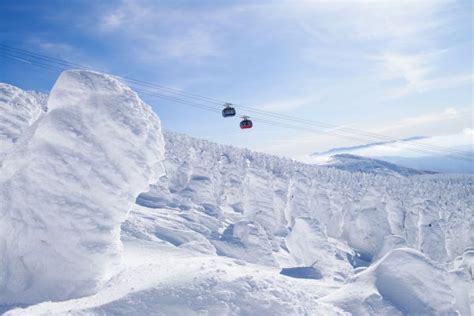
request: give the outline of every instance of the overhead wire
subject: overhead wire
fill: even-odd
[[[342,127],[331,124],[310,120],[258,109],[240,104],[234,104],[241,108],[247,110],[248,112],[260,114],[279,119],[288,120],[297,123],[308,125],[316,126],[332,130],[336,129],[343,132],[390,142],[400,142],[400,139],[393,137],[348,127]],[[185,97],[212,103],[220,105],[226,101],[191,93],[186,93],[178,89],[168,87],[154,83],[150,83],[145,81],[122,76],[114,76],[133,84],[142,85],[149,88],[160,90],[179,95]],[[73,66],[83,69],[94,70],[93,68],[64,60],[52,57],[5,45],[0,43],[0,49],[14,51],[32,57],[39,58],[47,62],[52,62],[69,67]],[[409,142],[425,148],[444,152],[452,154],[457,154],[473,158],[472,153],[442,146],[430,144],[426,144],[416,140],[411,139]]]
[[[373,138],[390,142],[399,142],[400,139],[372,132],[365,131],[347,127],[341,127],[326,123],[299,118],[283,114],[258,109],[243,105],[238,105],[239,108],[246,109],[248,112],[261,114],[266,116],[270,116],[274,118],[292,121],[292,122],[316,126],[333,130],[336,129],[342,132],[353,134],[357,134],[360,136]],[[197,94],[185,93],[180,90],[157,84],[150,83],[145,81],[121,76],[114,76],[130,83],[146,86],[149,88],[160,90],[179,95],[188,98],[196,99],[220,105],[226,101],[202,96]],[[62,65],[70,67],[72,66],[84,69],[95,70],[90,67],[84,66],[79,64],[56,58],[1,44],[0,45],[0,49],[15,51],[31,57],[36,57],[48,62],[58,63]],[[447,153],[463,155],[472,158],[474,157],[471,153],[442,146],[427,144],[411,139],[410,143],[423,147],[440,151],[444,151]]]
[[[248,112],[264,115],[265,119],[252,116],[259,121],[273,124],[277,123],[281,126],[296,129],[314,132],[321,134],[331,134],[364,143],[368,141],[354,136],[355,135],[370,138],[374,138],[383,139],[393,143],[401,141],[392,137],[350,128],[339,128],[334,125],[298,118],[278,113],[261,110],[251,107],[240,105],[236,105],[240,108],[244,109]],[[2,56],[46,69],[57,71],[63,71],[69,68],[76,67],[81,69],[96,70],[92,68],[64,60],[0,44],[0,52]],[[151,83],[141,80],[114,75],[118,78],[138,87],[152,89],[169,95],[140,90],[146,94],[155,93],[155,97],[166,98],[171,101],[182,104],[192,104],[187,100],[179,99],[177,96],[214,104],[221,106],[225,101],[183,92],[177,89],[167,87]],[[440,146],[425,144],[414,141],[404,141],[403,144],[413,147],[424,147],[424,150],[410,148],[410,150],[420,152],[427,153],[443,151],[455,156],[452,158],[474,158],[471,153]],[[331,129],[333,130],[320,130],[293,125],[281,122],[282,120],[289,121],[293,123],[306,124],[314,127]],[[194,103],[193,106],[202,109],[211,110],[211,107]],[[213,107],[213,112],[221,112],[217,108]],[[268,117],[280,120],[276,122],[268,119]],[[134,87],[135,91],[141,89]],[[169,96],[170,92],[173,96]]]
[[[181,99],[164,95],[157,93],[135,88],[134,91],[136,91],[143,95],[147,95],[153,97],[157,97],[162,99],[169,100],[173,102],[185,105],[199,108],[221,114],[221,111],[213,107],[207,106],[202,104],[191,102]],[[263,123],[267,125],[275,126],[276,125],[290,129],[312,133],[322,134],[326,134],[327,132],[323,130],[319,130],[312,128],[301,126],[294,125],[279,121],[271,120],[264,118],[256,116],[252,116],[252,120],[259,123]],[[330,134],[363,143],[367,140],[343,134],[338,134],[334,132]],[[410,151],[425,154],[433,153],[426,150],[415,148],[410,148]],[[467,160],[463,157],[452,157],[454,159]]]

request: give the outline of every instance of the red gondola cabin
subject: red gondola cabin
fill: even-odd
[[[252,122],[248,117],[244,117],[244,118],[240,123],[240,128],[243,129],[248,129],[253,127],[253,123]]]

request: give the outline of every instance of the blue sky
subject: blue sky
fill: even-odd
[[[430,143],[443,146],[472,144],[473,131],[472,60],[472,1],[464,1],[245,1],[239,2],[211,1],[5,1],[0,2],[0,43],[64,59],[115,74],[144,80],[217,99],[339,126],[366,130],[394,137],[431,136]],[[143,96],[159,115],[165,128],[226,144],[232,144],[281,155],[296,157],[334,147],[357,144],[352,140],[257,123],[253,130],[240,131],[237,120],[224,120],[217,114],[159,99]],[[25,64],[0,57],[0,80],[27,89],[49,91],[58,75]]]

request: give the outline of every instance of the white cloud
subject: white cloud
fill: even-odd
[[[84,48],[71,44],[37,36],[34,36],[26,40],[30,46],[34,47],[34,50],[38,53],[57,58],[95,70],[105,72],[109,72],[109,68],[105,60],[99,60],[90,56]],[[64,69],[70,68],[69,66],[57,65],[53,65],[57,68]]]
[[[472,137],[474,137],[474,129],[472,128],[466,128],[464,129],[463,130],[463,134],[464,134],[471,137],[471,143],[472,141]]]
[[[472,126],[472,111],[471,107],[461,108],[449,107],[439,112],[431,112],[417,116],[409,117],[393,122],[386,122],[383,128],[359,129],[376,134],[381,137],[367,137],[359,134],[355,134],[350,130],[346,130],[347,125],[343,126],[338,126],[320,133],[303,132],[296,136],[280,137],[262,149],[273,154],[289,155],[299,159],[314,152],[327,150],[333,148],[366,144],[383,140],[397,139],[414,136],[431,136],[427,139],[415,141],[423,144],[444,146],[448,147],[472,144],[473,131]],[[382,146],[376,146],[369,149],[361,150],[353,153],[364,155],[403,155],[407,156],[423,154],[413,144],[401,142]],[[358,142],[350,138],[358,138]],[[346,137],[339,136],[344,134]]]
[[[465,84],[472,83],[473,76],[469,73],[463,74],[449,74],[439,73],[441,59],[446,52],[446,50],[441,51],[440,50],[427,53],[410,54],[390,53],[385,53],[380,57],[374,59],[380,61],[380,75],[383,80],[394,80],[399,79],[403,81],[402,85],[398,85],[387,94],[387,98],[399,98],[412,93],[419,93],[434,89],[447,89]]]
[[[452,31],[453,19],[449,12],[456,10],[457,1],[451,0],[419,1],[413,0],[389,1],[372,1],[337,1],[333,2],[323,1],[304,1],[295,6],[293,1],[287,2],[285,8],[278,8],[287,19],[294,18],[308,38],[301,50],[303,58],[319,65],[336,69],[341,73],[347,73],[354,78],[363,77],[365,81],[372,80],[378,84],[383,81],[390,86],[384,93],[387,99],[401,98],[414,93],[422,93],[436,89],[447,89],[471,83],[473,77],[470,71],[453,73],[444,63],[451,58],[449,46],[440,46],[439,37]]]
[[[195,62],[202,58],[215,57],[221,53],[216,25],[224,20],[217,14],[208,14],[188,9],[184,10],[173,6],[169,3],[160,3],[152,1],[136,1],[124,0],[109,12],[99,12],[99,30],[106,35],[111,34],[129,43],[129,49],[134,52],[134,57],[147,62],[152,62],[164,59],[178,59],[182,61]]]
[[[440,112],[432,112],[416,116],[405,118],[398,121],[387,124],[381,128],[373,128],[368,131],[375,133],[388,134],[396,134],[407,133],[412,135],[414,134],[418,135],[423,134],[422,131],[428,127],[435,127],[439,130],[442,124],[444,126],[449,125],[458,130],[459,128],[459,120],[465,120],[464,124],[469,124],[469,116],[464,115],[467,113],[472,113],[472,108],[459,108],[449,107]]]
[[[126,0],[122,0],[118,5],[109,11],[101,11],[99,18],[99,29],[105,32],[123,31],[129,28],[135,28],[142,21],[147,21],[152,15],[152,11],[148,3],[142,2]]]
[[[400,142],[372,147],[355,151],[354,154],[369,156],[392,156],[413,157],[431,155],[435,154],[440,155],[455,154],[460,155],[457,148],[462,147],[470,148],[471,153],[474,150],[473,137],[468,131],[464,130],[458,133],[431,137],[419,140],[406,142]],[[464,154],[463,157],[467,157]]]
[[[271,101],[260,103],[259,109],[269,111],[282,112],[294,110],[305,106],[318,101],[316,98],[297,98],[285,100],[278,99]]]
[[[179,37],[173,37],[168,40],[165,40],[164,52],[168,55],[167,56],[179,58],[186,57],[201,57],[206,56],[206,57],[219,55],[219,50],[210,33],[202,30],[192,30],[184,34]]]
[[[429,73],[433,71],[432,67],[433,61],[433,53],[429,54],[404,55],[400,54],[388,53],[382,56],[382,62],[384,66],[384,74],[389,78],[402,78],[411,87],[418,90],[422,88],[425,84],[425,79]]]

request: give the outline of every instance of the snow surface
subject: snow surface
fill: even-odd
[[[0,179],[0,304],[33,303],[48,300],[60,300],[91,294],[106,280],[112,276],[120,263],[121,248],[120,235],[120,224],[126,217],[138,194],[143,191],[163,173],[162,166],[164,151],[159,118],[130,89],[111,77],[97,73],[77,71],[69,71],[62,74],[52,90],[47,104],[48,110],[31,128],[25,130],[27,137],[3,161]]]
[[[163,244],[132,240],[124,238],[124,258],[126,269],[109,281],[98,294],[79,299],[56,303],[47,302],[24,309],[17,309],[6,312],[7,316],[23,315],[186,315],[344,315],[342,310],[329,304],[318,302],[318,298],[329,291],[330,287],[324,284],[315,289],[311,283],[279,275],[274,269],[259,265],[253,265],[223,257],[191,255],[186,251]]]
[[[473,274],[474,266],[474,177],[459,175],[418,175],[400,177],[344,171],[300,163],[291,160],[220,145],[169,132],[164,132],[165,154],[157,118],[130,90],[112,78],[98,74],[71,72],[82,79],[63,82],[61,94],[54,88],[48,104],[50,111],[22,134],[22,144],[10,152],[1,171],[1,200],[11,201],[9,207],[1,206],[0,229],[0,239],[13,244],[12,231],[30,242],[21,255],[39,255],[40,248],[46,258],[38,258],[43,270],[30,270],[29,287],[44,289],[51,297],[24,295],[35,300],[22,305],[4,299],[12,296],[0,289],[0,311],[10,315],[151,315],[344,315],[414,315],[470,315],[474,308]],[[50,103],[55,100],[67,114],[67,129]],[[46,279],[55,281],[63,277],[73,291],[41,282]],[[5,186],[10,176],[24,179],[21,193],[12,183]],[[125,135],[122,124],[130,124],[142,133]],[[13,273],[0,264],[0,283]],[[34,301],[59,300],[97,293],[61,302],[46,302],[29,306]],[[117,228],[129,211],[128,218],[121,225],[122,253]],[[161,169],[159,162],[164,158],[165,175],[158,179]],[[77,262],[55,262],[57,255]],[[94,247],[83,249],[84,241],[93,240]],[[42,220],[43,227],[32,231],[37,219]],[[71,274],[68,264],[83,270]],[[38,210],[24,207],[38,201]],[[21,214],[14,223],[12,214]],[[83,80],[82,75],[98,79]],[[47,237],[47,246],[40,240]],[[149,181],[155,182],[148,191]],[[118,265],[120,254],[124,260]],[[60,267],[68,267],[67,274]]]
[[[370,267],[356,276],[340,289],[323,298],[322,301],[333,304],[340,307],[354,315],[458,315],[458,311],[468,311],[470,307],[465,305],[463,301],[456,301],[453,290],[450,285],[450,278],[447,271],[415,250],[406,248],[401,248],[392,251]]]
[[[47,95],[35,92],[30,92],[24,91],[18,88],[4,83],[0,83],[0,164],[0,168],[6,153],[11,151],[14,145],[19,142],[19,139],[26,129],[36,121],[46,110]]]

